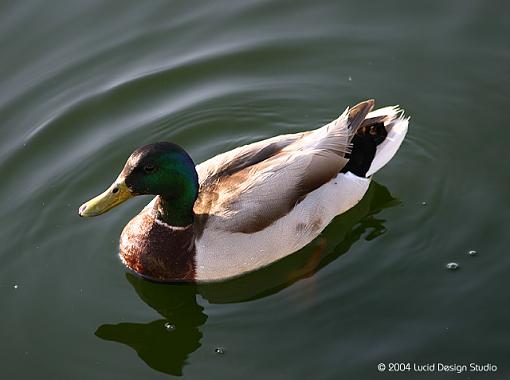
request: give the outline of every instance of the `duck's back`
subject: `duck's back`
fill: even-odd
[[[371,174],[390,159],[398,148],[407,130],[407,121],[401,118],[396,108],[389,107],[369,114],[373,106],[373,100],[359,104],[344,113],[337,119],[321,128],[312,131],[280,136],[238,148],[215,157],[197,166],[201,188],[199,197],[195,205],[196,223],[196,276],[198,281],[211,281],[234,277],[265,266],[303,247],[316,237],[330,222],[335,216],[344,212],[359,202],[368,188],[370,180],[367,175],[354,175],[349,167],[351,142],[360,128],[381,123],[388,136],[376,149],[364,174]],[[381,166],[372,169],[374,163]]]

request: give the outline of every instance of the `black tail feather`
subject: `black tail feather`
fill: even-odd
[[[377,145],[383,142],[387,135],[387,132],[383,123],[378,122],[368,125],[364,125],[358,129],[352,140],[352,146],[351,153],[345,156],[350,159],[342,171],[344,173],[349,171],[360,177],[365,177],[375,156]]]

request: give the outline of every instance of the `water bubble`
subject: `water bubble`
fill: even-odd
[[[454,270],[460,269],[459,268],[459,264],[455,262],[451,262],[447,264],[446,263],[446,268],[453,271]]]
[[[475,256],[477,253],[477,251],[475,250],[470,250],[466,253],[470,256]]]
[[[164,325],[165,329],[169,332],[173,331],[177,328],[176,327],[175,325],[170,323],[171,322],[166,322]]]
[[[13,287],[14,289],[18,289],[18,285],[16,283]]]
[[[214,349],[215,353],[221,355],[225,353],[225,349],[221,347],[218,347]]]

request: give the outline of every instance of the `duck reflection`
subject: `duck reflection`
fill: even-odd
[[[165,319],[159,319],[149,323],[132,323],[104,324],[97,329],[95,334],[101,339],[118,342],[129,346],[134,349],[142,360],[153,369],[176,376],[182,375],[182,369],[186,362],[188,355],[200,347],[200,340],[203,336],[198,328],[206,322],[207,316],[203,311],[203,307],[196,302],[196,286],[183,284],[179,285],[167,285],[149,282],[127,272],[126,278],[144,302],[159,313]]]
[[[142,300],[149,306],[157,311],[163,318],[149,323],[123,323],[102,325],[96,331],[96,336],[105,340],[118,342],[129,346],[134,349],[142,360],[153,369],[179,377],[189,355],[200,347],[202,335],[199,328],[208,320],[203,307],[196,302],[198,293],[210,303],[221,303],[244,302],[267,296],[278,292],[299,280],[312,275],[347,251],[357,241],[364,235],[366,240],[371,240],[385,233],[384,220],[374,217],[380,211],[399,203],[383,185],[372,182],[367,194],[355,207],[334,220],[319,237],[302,250],[266,268],[240,278],[216,284],[204,285],[170,284],[154,283],[128,273],[126,277]]]

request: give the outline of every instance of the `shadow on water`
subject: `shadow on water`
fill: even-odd
[[[118,342],[129,346],[134,349],[142,360],[153,369],[172,375],[180,376],[189,354],[200,348],[202,335],[199,328],[208,320],[203,307],[196,302],[198,293],[211,303],[223,303],[244,302],[268,296],[288,287],[299,280],[311,276],[344,253],[365,234],[365,240],[372,240],[385,232],[384,221],[374,216],[382,210],[396,205],[400,202],[391,195],[387,188],[373,181],[368,192],[358,205],[333,221],[320,236],[302,250],[268,267],[243,277],[216,284],[202,285],[153,283],[128,273],[126,275],[127,279],[144,302],[159,313],[164,318],[148,323],[125,323],[100,325],[95,334],[101,339]]]
[[[176,376],[182,375],[182,369],[189,354],[197,350],[200,346],[201,333],[199,327],[206,322],[207,316],[203,311],[203,307],[199,305],[196,300],[197,289],[195,285],[180,284],[176,285],[167,285],[154,283],[127,273],[127,279],[144,302],[159,313],[165,319],[158,319],[149,323],[130,323],[108,324],[101,325],[94,334],[104,340],[113,341],[128,345],[135,350],[141,359],[153,369]]]

